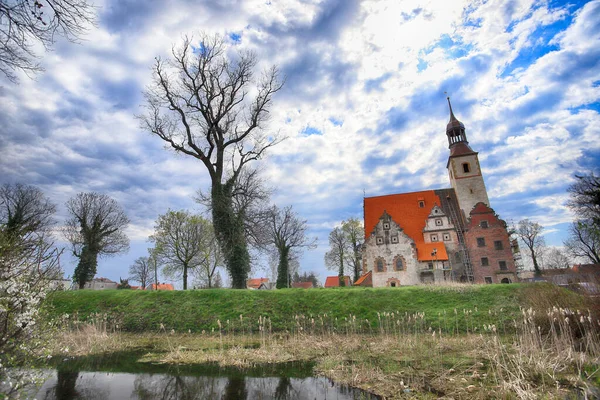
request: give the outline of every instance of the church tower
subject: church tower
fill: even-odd
[[[490,205],[479,163],[478,157],[478,153],[473,151],[469,145],[466,137],[464,124],[454,116],[449,97],[447,97],[450,113],[450,120],[447,126],[446,134],[448,139],[450,153],[447,164],[448,171],[451,184],[456,193],[458,202],[465,218],[468,218],[471,211],[477,202],[482,202],[489,206]]]

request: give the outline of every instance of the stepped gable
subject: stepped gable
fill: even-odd
[[[432,208],[435,204],[442,205],[442,210],[447,201],[443,202],[433,189],[425,191],[380,196],[364,198],[365,240],[373,232],[382,215],[386,212],[391,216],[392,220],[400,226],[405,234],[409,236],[416,244],[419,261],[426,261],[436,259],[441,261],[449,259],[443,242],[429,243],[425,243],[423,237],[422,233]],[[437,249],[437,258],[431,255],[434,249]]]

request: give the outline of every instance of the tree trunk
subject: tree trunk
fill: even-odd
[[[290,287],[288,286],[289,280],[289,248],[285,247],[278,248],[279,254],[278,274],[276,286],[278,289]]]
[[[225,258],[226,265],[232,281],[232,288],[242,289],[246,289],[246,283],[250,269],[250,260],[244,228],[243,216],[236,215],[233,205],[231,188],[220,183],[213,183],[211,196],[213,221],[216,236]]]
[[[360,278],[361,272],[361,260],[357,257],[355,255],[354,264],[354,282],[355,282]]]
[[[157,265],[157,261],[155,257],[155,255],[152,256],[152,257],[154,264],[154,271],[155,283],[154,281],[155,286],[155,290],[157,290],[158,286],[158,282]],[[152,287],[151,288],[152,290]]]
[[[183,269],[183,290],[187,290],[188,271],[188,267],[187,264],[184,264]]]
[[[344,273],[344,263],[343,252],[340,252],[340,258],[339,277],[339,283],[340,287],[344,287],[345,286]]]
[[[86,283],[92,280],[96,274],[97,260],[98,253],[91,250],[88,246],[84,246],[82,249],[78,264],[74,272],[74,279],[77,283],[80,289],[84,289]]]
[[[530,249],[531,253],[532,260],[535,272],[536,275],[539,276],[541,275],[541,271],[538,263],[536,255],[533,249]]]

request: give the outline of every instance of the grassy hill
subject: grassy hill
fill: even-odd
[[[556,303],[581,306],[583,298],[570,292],[547,285],[512,284],[508,285],[480,285],[449,287],[425,286],[394,288],[291,289],[262,291],[222,289],[179,291],[88,290],[57,292],[49,297],[50,315],[56,317],[69,315],[68,320],[101,322],[119,326],[121,330],[132,332],[155,332],[161,330],[181,332],[217,331],[220,321],[223,332],[257,332],[260,318],[270,319],[263,326],[270,326],[273,331],[343,331],[367,332],[378,328],[383,324],[395,324],[403,329],[409,326],[446,331],[467,331],[488,324],[496,324],[506,330],[512,320],[520,316],[520,307],[544,308]]]

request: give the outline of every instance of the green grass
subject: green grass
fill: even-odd
[[[519,306],[528,307],[524,302],[524,293],[552,290],[546,285],[513,285],[480,285],[453,287],[422,286],[395,288],[381,288],[293,289],[266,291],[236,290],[226,289],[175,291],[89,290],[57,292],[50,297],[50,315],[55,317],[67,314],[81,321],[87,321],[101,314],[125,331],[134,332],[158,332],[162,324],[167,331],[185,332],[189,331],[196,332],[218,330],[217,320],[221,321],[224,332],[257,332],[259,316],[270,318],[273,331],[295,330],[300,326],[310,329],[311,318],[315,318],[317,325],[323,320],[323,326],[342,332],[349,325],[344,319],[354,315],[362,332],[378,328],[378,314],[394,312],[396,321],[399,313],[404,318],[415,313],[426,313],[420,325],[421,329],[441,329],[446,332],[456,330],[463,332],[485,324],[500,324],[508,326],[519,314]],[[301,316],[298,324],[294,321],[295,316]],[[394,318],[388,317],[388,323]],[[570,296],[565,290],[565,296]]]

